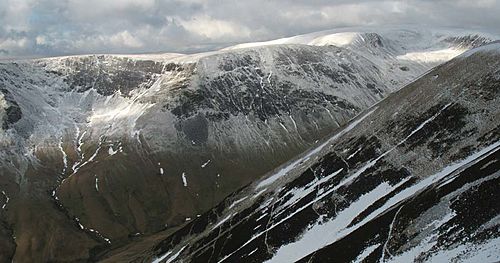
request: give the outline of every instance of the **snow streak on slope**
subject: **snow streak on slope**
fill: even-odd
[[[10,200],[10,199],[6,192],[4,191],[1,192],[4,197],[5,197],[5,201],[1,208],[1,209],[5,209],[7,206]]]

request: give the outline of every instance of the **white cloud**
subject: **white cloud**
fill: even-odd
[[[103,16],[120,16],[124,11],[143,12],[148,11],[155,6],[155,0],[68,0],[66,6],[67,10],[71,15],[70,19],[75,20],[83,20],[87,19],[100,18]]]
[[[28,46],[28,38],[23,37],[25,38],[15,39],[9,38],[4,40],[0,39],[0,49],[9,50],[13,50],[22,49]]]
[[[1,25],[3,29],[8,31],[15,30],[29,30],[29,22],[28,18],[33,6],[34,6],[35,2],[34,0],[0,0],[0,19]]]
[[[110,43],[115,46],[120,47],[122,46],[134,48],[139,48],[143,46],[143,42],[133,36],[127,31],[126,30],[111,36],[109,39]]]
[[[45,36],[44,36],[41,35],[37,36],[35,40],[36,40],[36,44],[39,45],[43,45],[47,44],[47,40]]]
[[[251,33],[250,29],[246,27],[233,22],[216,19],[215,19],[205,15],[194,17],[188,20],[180,20],[180,24],[188,31],[197,35],[202,36],[214,40],[223,40],[220,38],[235,39],[244,39],[249,37]]]
[[[469,28],[481,28],[500,34],[500,0],[480,0],[476,1],[462,0],[362,0],[358,1],[340,0],[259,0],[245,1],[223,0],[0,0],[0,56],[42,56],[89,53],[103,53],[150,52],[169,51],[173,52],[198,51],[222,47],[240,42],[267,40],[304,33],[346,26],[401,24],[420,24],[426,26],[451,26]]]

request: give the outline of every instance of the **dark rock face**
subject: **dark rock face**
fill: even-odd
[[[201,115],[196,115],[179,123],[183,126],[178,128],[186,135],[187,139],[191,141],[196,144],[197,143],[205,143],[208,138],[208,127],[209,123],[205,116]]]
[[[267,179],[250,185],[236,192],[211,211],[202,215],[162,241],[150,251],[151,257],[172,262],[188,261],[193,262],[320,262],[393,262],[410,261],[423,262],[435,260],[456,261],[495,261],[500,259],[498,248],[500,237],[499,225],[498,188],[500,177],[500,157],[498,96],[476,96],[499,90],[500,63],[498,51],[479,52],[461,57],[439,67],[362,114],[325,143],[307,153]]]
[[[165,105],[167,109],[180,118],[186,118],[195,114],[200,111],[206,111],[207,118],[216,121],[223,119],[227,119],[232,115],[241,115],[258,117],[262,122],[277,116],[288,115],[308,108],[311,112],[322,111],[326,108],[336,112],[349,111],[354,112],[359,111],[360,105],[334,94],[336,89],[342,89],[341,85],[348,85],[354,88],[362,88],[363,83],[367,83],[367,87],[373,92],[366,99],[375,101],[387,94],[390,90],[389,86],[385,86],[375,77],[381,74],[377,67],[367,60],[360,59],[356,61],[354,55],[345,50],[334,47],[315,47],[292,46],[286,47],[261,48],[262,50],[223,54],[201,61],[198,66],[197,82],[200,88],[193,90],[188,89],[181,92],[177,98],[177,103]],[[374,69],[359,79],[353,72],[366,71],[366,68]],[[205,64],[212,65],[214,60],[218,67],[216,72],[205,69]],[[337,64],[337,60],[342,57],[348,57],[351,61]],[[264,57],[269,53],[272,61],[264,61]],[[292,82],[294,78],[302,79],[302,82]]]
[[[22,118],[22,112],[19,106],[12,96],[8,90],[4,88],[0,88],[0,92],[3,96],[3,98],[6,102],[7,103],[7,107],[5,109],[5,115],[3,119],[2,126],[2,130],[6,130],[12,125],[18,121]]]
[[[453,37],[449,37],[444,40],[451,43],[455,43],[462,47],[476,48],[481,46],[490,42],[491,41],[482,36],[478,35],[467,35],[469,36]]]
[[[95,56],[89,56],[74,60],[66,60],[65,66],[69,67],[71,71],[66,71],[50,70],[49,72],[63,77],[68,85],[70,91],[84,92],[90,89],[94,89],[100,94],[106,96],[111,95],[118,91],[126,95],[131,91],[142,85],[151,85],[164,69],[168,71],[183,70],[171,65],[167,66],[162,63],[153,61],[137,60],[125,58],[113,58],[103,55],[97,55]],[[45,64],[42,60],[41,65]]]

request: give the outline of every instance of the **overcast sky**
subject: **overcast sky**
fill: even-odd
[[[369,0],[357,1],[339,0],[162,0],[0,0],[0,58],[17,57],[32,57],[92,53],[192,52],[218,48],[241,42],[267,40],[338,27],[371,25],[418,24],[429,26],[446,26],[485,30],[500,34],[500,0],[415,0],[393,1]]]

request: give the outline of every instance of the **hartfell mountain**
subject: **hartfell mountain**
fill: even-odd
[[[380,102],[397,117],[414,112],[434,116],[436,109],[465,111],[466,120],[476,120],[476,128],[457,136],[475,138],[491,127],[485,124],[486,112],[468,117],[469,111],[490,109],[495,101],[495,56],[485,59],[471,71],[470,85],[478,85],[478,95],[489,99],[447,105],[433,100],[452,94],[437,88],[433,96],[412,97],[403,95],[418,77],[432,70],[449,69],[425,78],[447,81],[456,88],[465,83],[468,71],[457,74],[457,68],[441,64],[471,49],[499,39],[485,33],[422,29],[356,29],[321,32],[263,43],[251,43],[200,54],[116,55],[90,55],[0,62],[0,222],[0,260],[20,262],[47,261],[91,261],[122,256],[124,247],[136,252],[135,260],[144,261],[166,253],[168,238],[186,238],[178,232],[202,220],[217,207],[226,209],[224,205],[239,189],[253,183],[302,152],[321,143],[325,137],[347,125],[351,119]],[[379,126],[387,126],[386,138],[358,138],[357,148],[372,147],[374,152],[384,151],[393,136],[403,136],[411,124],[410,116],[390,126],[384,114]],[[450,123],[445,121],[432,131],[444,130],[434,140],[448,140],[449,124],[461,129],[469,122],[452,119]],[[420,158],[412,169],[439,169],[439,164],[427,167],[426,161]],[[450,147],[435,143],[435,158],[450,151]],[[251,195],[268,197],[270,189],[258,188]],[[404,103],[419,101],[415,110]],[[388,188],[395,185],[390,183],[372,182]],[[347,176],[348,168],[343,168],[340,176]],[[345,200],[344,206],[353,201],[353,197]],[[261,259],[275,254],[268,251]],[[412,88],[428,93],[427,88]],[[480,144],[470,148],[480,150]],[[185,256],[195,259],[197,254]],[[455,141],[444,141],[447,146]]]

